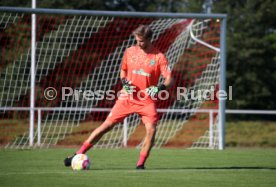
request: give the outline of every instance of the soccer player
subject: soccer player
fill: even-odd
[[[132,32],[134,36],[137,44],[126,49],[123,57],[120,77],[122,82],[123,88],[119,97],[107,118],[101,125],[92,132],[90,136],[86,139],[81,147],[75,154],[84,154],[107,132],[113,128],[115,124],[123,120],[124,118],[133,113],[137,113],[141,116],[143,124],[145,125],[146,132],[143,145],[140,152],[140,156],[135,169],[145,169],[144,165],[149,155],[154,142],[156,131],[156,126],[158,119],[155,102],[156,102],[158,94],[161,90],[164,90],[172,84],[171,70],[170,69],[166,57],[156,48],[153,45],[150,41],[153,33],[149,26],[145,25],[141,25]],[[65,158],[64,162],[65,166],[71,166],[71,162],[74,155],[69,157]],[[160,77],[161,74],[165,79],[162,85],[157,85]]]

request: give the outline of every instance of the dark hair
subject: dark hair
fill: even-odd
[[[148,25],[141,25],[133,31],[133,35],[136,36],[142,37],[147,39],[151,39],[153,32]]]

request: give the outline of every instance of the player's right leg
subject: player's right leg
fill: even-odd
[[[85,141],[81,147],[77,152],[72,155],[65,158],[64,161],[64,165],[67,167],[71,166],[71,164],[73,157],[77,154],[85,154],[94,144],[98,142],[103,135],[114,127],[115,123],[113,123],[109,121],[105,121],[102,125],[95,129]]]
[[[86,140],[78,151],[72,155],[65,158],[64,161],[64,165],[67,167],[71,166],[71,164],[73,157],[77,154],[85,154],[94,144],[98,142],[101,137],[107,132],[112,129],[115,124],[111,122],[107,121],[105,121],[102,125],[95,129],[90,135],[87,140]]]
[[[90,135],[85,141],[81,147],[77,152],[70,156],[64,159],[64,165],[68,167],[69,166],[71,166],[71,164],[73,157],[77,154],[82,154],[86,153],[89,149],[99,141],[104,134],[112,129],[116,123],[123,120],[124,118],[125,117],[130,114],[131,111],[129,109],[130,107],[128,101],[122,100],[123,101],[118,100],[114,106],[112,110],[107,118],[104,123],[94,130]]]

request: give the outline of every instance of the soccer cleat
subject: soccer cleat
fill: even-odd
[[[64,164],[66,167],[70,167],[71,165],[72,160],[73,158],[76,154],[73,155],[68,157],[67,156],[64,160]]]
[[[140,170],[144,170],[145,169],[144,165],[140,165],[135,167],[137,168],[135,169]]]

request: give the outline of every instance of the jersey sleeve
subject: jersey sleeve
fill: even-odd
[[[127,69],[127,49],[124,53],[124,55],[122,61],[121,70],[126,71]]]
[[[169,66],[167,58],[166,59],[165,55],[161,54],[160,57],[160,69],[161,75],[165,78],[171,75],[171,70]]]

